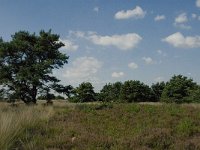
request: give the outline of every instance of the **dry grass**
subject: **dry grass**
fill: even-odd
[[[8,149],[8,148],[24,150],[30,149],[34,150],[55,149],[57,150],[62,149],[64,150],[69,149],[100,149],[104,150],[109,149],[129,150],[134,149],[156,149],[161,150],[165,149],[198,150],[200,149],[200,107],[197,105],[156,104],[114,104],[100,103],[78,104],[67,103],[63,101],[56,101],[52,107],[42,107],[42,105],[32,107],[12,108],[5,106],[1,106],[1,111],[4,115],[0,115],[5,120],[12,117],[8,117],[9,113],[14,118],[4,122],[4,127],[11,136],[7,138],[11,141],[12,145],[7,142],[6,146],[0,149]],[[53,111],[55,115],[51,115]],[[18,119],[19,123],[15,123]],[[0,133],[4,135],[8,133]]]
[[[47,120],[53,113],[53,108],[49,107],[43,108],[45,107],[39,106],[26,106],[22,105],[18,106],[19,105],[14,106],[10,106],[10,105],[4,103],[0,103],[0,148],[1,150],[10,149],[13,145],[15,142],[17,138],[19,138],[21,134],[25,131],[26,127],[31,125],[32,126],[36,125],[39,121],[43,120]]]

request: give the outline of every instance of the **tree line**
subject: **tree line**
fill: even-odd
[[[123,83],[121,82],[109,83],[103,86],[103,88],[97,93],[94,92],[94,88],[91,83],[87,82],[84,82],[79,85],[79,87],[72,89],[73,93],[74,93],[72,97],[68,98],[69,101],[74,102],[90,102],[94,101],[111,102],[124,102],[128,103],[135,102],[156,102],[179,103],[191,103],[200,102],[200,86],[191,79],[186,77],[182,75],[175,75],[167,82],[158,82],[149,86],[137,80],[130,80],[126,81]]]
[[[158,101],[179,103],[188,102],[200,102],[200,86],[191,79],[181,75],[175,75],[167,82],[161,82],[154,84],[150,87],[139,81],[135,80],[130,80],[123,82],[109,83],[104,86],[99,93],[94,93],[94,88],[90,82],[84,82],[75,88],[70,85],[64,85],[60,84],[60,80],[55,77],[52,73],[53,70],[61,68],[68,63],[69,56],[60,52],[59,49],[65,45],[60,40],[58,34],[53,34],[50,29],[47,33],[43,30],[36,34],[32,34],[26,31],[20,31],[11,36],[11,41],[4,41],[1,37],[0,40],[0,99],[6,99],[10,101],[21,100],[27,104],[36,103],[38,99],[45,99],[49,104],[52,99],[64,99],[64,97],[54,95],[52,91],[65,95],[70,102],[90,102],[94,101],[113,102],[143,102],[147,101],[158,102]]]

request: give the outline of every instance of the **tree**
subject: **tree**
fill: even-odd
[[[200,103],[200,86],[197,86],[199,87],[195,89],[190,91],[190,92],[189,96],[188,96],[184,98],[184,102],[191,103],[191,102],[194,103]]]
[[[59,52],[59,48],[65,45],[59,41],[59,35],[55,34],[52,34],[50,29],[48,32],[42,31],[38,35],[23,31],[19,31],[13,35],[11,41],[7,42],[0,40],[0,84],[11,93],[13,93],[19,98],[26,103],[36,103],[36,98],[38,91],[43,89],[47,87],[51,88],[51,84],[52,85],[59,82],[59,81],[56,77],[52,75],[52,69],[58,69],[64,65],[68,61],[68,56]]]
[[[68,85],[69,86],[64,86],[59,84],[55,84],[52,86],[55,91],[61,94],[62,94],[66,95],[69,99],[76,93],[74,93],[75,91],[73,87],[74,86]]]
[[[90,82],[84,82],[80,84],[79,87],[78,87],[75,89],[74,90],[75,95],[69,99],[70,101],[77,102],[89,102],[96,101],[95,96],[94,88]]]
[[[120,96],[120,92],[122,85],[122,83],[121,82],[117,82],[112,84],[110,83],[105,85],[100,92],[100,100],[103,101],[109,102],[113,101],[114,102],[119,101]]]
[[[4,97],[4,90],[2,89],[0,89],[0,99],[1,101]]]
[[[161,99],[164,102],[171,102],[180,103],[184,102],[184,98],[190,95],[190,91],[195,90],[197,88],[197,84],[191,79],[189,79],[186,77],[182,75],[175,75],[169,80],[171,81],[167,82],[162,94]]]
[[[144,85],[146,84],[139,82],[141,81],[132,80],[128,80],[130,81],[125,81],[121,88],[120,97],[121,100],[127,102],[136,102],[147,101],[151,98],[152,92],[148,85]]]
[[[157,82],[157,83],[152,85],[151,88],[153,93],[153,97],[152,100],[156,101],[160,101],[161,96],[163,91],[165,87],[165,82]]]

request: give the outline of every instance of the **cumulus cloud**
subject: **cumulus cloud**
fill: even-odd
[[[150,57],[144,57],[142,58],[145,62],[145,63],[149,65],[149,64],[153,64],[154,62],[152,58]]]
[[[110,35],[100,35],[95,32],[91,31],[84,32],[80,31],[70,31],[69,33],[69,37],[82,38],[90,41],[94,44],[96,45],[107,46],[113,46],[119,49],[123,50],[127,50],[136,48],[138,44],[139,44],[142,39],[143,38],[139,35],[135,33],[130,33],[124,34],[118,35],[120,34]]]
[[[166,55],[167,57],[167,54],[161,50],[157,50],[157,53],[160,55],[165,57]]]
[[[75,51],[80,47],[73,42],[67,39],[60,39],[60,41],[66,46],[62,47],[62,50],[71,51]]]
[[[176,24],[181,23],[186,23],[188,20],[187,14],[185,13],[183,13],[179,15],[175,18],[175,23],[178,23]]]
[[[158,15],[153,19],[156,21],[166,20],[164,19],[166,18],[165,15]]]
[[[119,78],[125,75],[124,74],[123,72],[113,72],[111,76],[114,78]]]
[[[75,36],[77,38],[84,38],[85,36],[85,32],[81,31],[71,31],[73,30],[69,31],[69,36],[72,37],[70,36]]]
[[[162,40],[162,41],[166,42],[175,47],[180,48],[199,48],[200,46],[200,36],[189,36],[183,37],[185,36],[180,33],[181,32],[176,32],[178,33],[175,33],[171,35],[170,35]]]
[[[200,0],[196,0],[196,6],[199,7],[200,7]]]
[[[145,12],[140,6],[135,6],[137,7],[131,10],[124,10],[118,11],[115,15],[115,19],[127,19],[131,18],[135,19],[144,18],[146,14],[146,10]]]
[[[68,79],[72,82],[80,82],[87,81],[91,79],[97,79],[96,76],[96,75],[98,71],[102,66],[102,62],[93,57],[80,57],[73,61],[72,63],[72,67],[66,70],[66,71],[63,76]]]
[[[194,14],[191,15],[193,19],[196,19],[197,18],[197,14],[192,13]]]
[[[174,23],[175,26],[180,28],[183,29],[191,29],[191,26],[184,24],[188,22],[188,18],[186,13],[182,13],[176,17]]]
[[[128,67],[132,69],[137,69],[138,67],[138,65],[136,63],[132,62],[128,64]]]
[[[89,40],[91,40],[94,44],[98,45],[107,46],[114,46],[122,50],[126,50],[135,48],[142,39],[142,37],[135,33],[127,33],[129,34],[117,35],[107,36],[103,36],[95,34],[93,34],[89,35]]]
[[[98,13],[99,11],[99,7],[94,7],[93,10],[94,11]]]

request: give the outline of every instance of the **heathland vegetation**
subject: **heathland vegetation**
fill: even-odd
[[[200,86],[190,78],[180,75],[173,75],[169,81],[155,83],[150,86],[137,80],[130,80],[123,82],[107,83],[99,92],[95,92],[92,83],[88,82],[82,82],[77,88],[70,85],[62,85],[58,79],[52,73],[53,69],[59,69],[68,62],[69,56],[58,51],[64,44],[59,41],[59,36],[50,32],[41,31],[38,35],[23,31],[14,34],[8,43],[0,39],[0,116],[0,150],[13,149],[20,149],[24,150],[33,149],[101,149],[179,149],[192,149],[190,150],[200,149],[200,104],[196,104],[200,102]],[[5,102],[13,102],[10,104]]]

